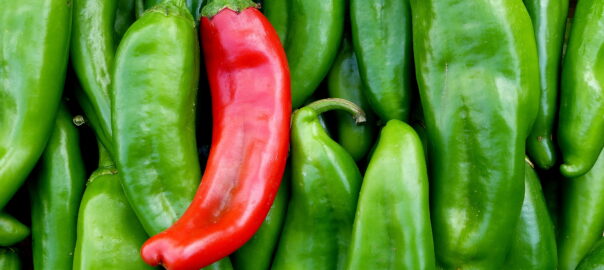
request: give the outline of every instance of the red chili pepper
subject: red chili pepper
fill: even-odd
[[[211,152],[200,186],[192,203],[184,214],[173,226],[148,240],[142,248],[142,257],[149,264],[154,266],[160,264],[169,269],[200,269],[232,253],[250,239],[261,225],[267,214],[279,187],[288,152],[291,105],[290,80],[286,56],[277,34],[267,19],[255,8],[255,4],[233,5],[232,1],[241,4],[242,0],[212,1],[205,9],[215,10],[214,14],[204,15],[201,20],[201,35],[206,66],[211,89],[214,125]],[[221,2],[220,8],[209,5]],[[225,8],[225,2],[229,2],[229,8]]]

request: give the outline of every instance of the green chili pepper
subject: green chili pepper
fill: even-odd
[[[283,226],[285,218],[289,196],[289,184],[291,176],[290,170],[288,165],[284,173],[279,190],[263,224],[248,242],[231,256],[234,268],[237,270],[256,270],[269,269],[271,264],[272,260]]]
[[[340,99],[324,99],[310,104],[296,111],[293,116],[292,125],[292,195],[288,210],[284,227],[272,269],[343,269],[346,263],[358,195],[361,183],[361,175],[354,161],[347,151],[329,137],[319,122],[318,117],[321,113],[335,109],[347,111],[353,114],[358,123],[364,121],[364,114],[359,107],[348,101]]]
[[[561,90],[558,137],[564,163],[560,168],[562,173],[567,177],[577,177],[589,171],[596,161],[604,145],[604,104],[604,59],[603,55],[604,45],[604,1],[598,0],[582,0],[577,4],[571,30],[567,49],[562,69]]]
[[[553,126],[557,111],[557,104],[558,84],[562,55],[562,49],[568,11],[569,0],[524,0],[525,5],[533,22],[533,27],[537,45],[539,61],[540,75],[540,84],[541,90],[539,111],[531,133],[527,141],[527,149],[528,153],[534,162],[541,168],[547,169],[553,166],[556,160],[556,152],[557,150],[553,141],[552,132]]]
[[[283,0],[264,0],[265,15],[276,29],[286,51],[290,69],[292,98],[292,107],[299,108],[313,93],[327,74],[336,57],[343,33],[345,10],[345,0],[310,0],[305,1]]]
[[[558,269],[563,270],[575,269],[575,268],[581,260],[590,250],[596,241],[601,238],[604,227],[604,190],[604,150],[599,156],[596,163],[588,173],[579,177],[570,179],[565,179],[564,182],[558,242],[558,253],[559,265]]]
[[[7,270],[19,270],[21,269],[21,265],[19,256],[15,250],[14,249],[6,248],[0,248],[0,269]]]
[[[346,99],[360,106],[366,113],[367,122],[363,125],[357,125],[351,117],[344,112],[337,112],[337,142],[348,151],[355,161],[358,161],[364,157],[372,146],[375,132],[375,126],[374,117],[368,104],[363,92],[363,86],[360,77],[357,65],[357,59],[348,39],[344,38],[340,51],[334,63],[328,76],[328,89],[330,97]]]
[[[546,206],[538,176],[533,168],[533,165],[527,158],[525,168],[525,194],[519,221],[516,225],[511,247],[505,265],[502,269],[516,269],[520,270],[525,269],[529,270],[536,269],[556,269],[557,264],[556,245],[556,237],[553,224]]]
[[[590,253],[584,258],[578,266],[576,270],[604,270],[604,238],[601,238],[594,246]]]
[[[445,269],[500,269],[508,252],[523,202],[525,143],[537,113],[539,97],[539,73],[536,44],[529,15],[521,1],[497,0],[411,0],[413,19],[413,36],[416,70],[430,151],[431,217],[438,265]]]
[[[398,120],[390,120],[382,130],[374,153],[367,168],[361,189],[354,224],[347,269],[435,269],[435,260],[430,218],[428,195],[428,179],[422,143],[412,127]]]
[[[189,10],[195,21],[197,26],[199,25],[199,21],[201,16],[201,11],[203,7],[206,3],[206,0],[186,0],[186,5]],[[162,2],[166,0],[145,0],[144,3],[145,9],[149,9]]]
[[[87,270],[100,269],[155,269],[145,264],[140,255],[140,248],[148,237],[133,211],[130,207],[122,189],[118,175],[112,161],[103,147],[99,144],[99,167],[92,175],[89,180],[83,196],[79,211],[77,227],[77,240],[73,264],[73,269],[83,269]]]
[[[406,121],[410,111],[412,63],[411,18],[409,1],[393,0],[376,0],[372,1],[360,0],[351,0],[350,5],[353,45],[358,58],[359,69],[364,86],[365,95],[376,114],[384,121],[395,119]]]
[[[68,57],[69,39],[71,24],[71,0],[27,0],[11,1],[0,1],[0,24],[2,28],[0,39],[0,180],[0,210],[4,207],[25,180],[41,155],[52,131],[63,88]]]
[[[72,118],[64,104],[61,104],[57,117],[54,131],[51,136],[38,166],[39,174],[30,183],[31,210],[32,220],[33,257],[35,269],[48,269],[52,270],[71,269],[73,265],[73,253],[75,248],[78,210],[83,193],[85,182],[85,170],[79,143],[79,134],[72,122]]]
[[[31,233],[28,227],[20,222],[12,216],[4,212],[0,212],[0,247],[5,246],[11,246],[25,239]]]

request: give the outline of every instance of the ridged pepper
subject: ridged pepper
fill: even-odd
[[[534,166],[527,158],[525,168],[525,191],[521,214],[519,219],[516,225],[511,247],[510,252],[507,256],[505,266],[501,269],[532,270],[549,270],[557,268],[556,239],[555,230],[546,205],[539,179],[533,167]]]
[[[52,131],[63,88],[68,57],[72,10],[71,0],[2,0],[0,4],[0,23],[2,30],[0,37],[0,178],[0,210],[4,207],[25,180],[41,155]]]
[[[78,131],[72,122],[72,118],[64,104],[61,104],[55,124],[55,128],[49,140],[38,167],[38,173],[35,178],[30,180],[30,189],[33,259],[36,270],[48,269],[53,270],[72,269],[77,230],[77,218],[86,180],[84,164],[80,150]]]
[[[350,0],[350,13],[352,29],[352,38],[359,65],[359,69],[364,86],[364,93],[374,112],[385,122],[392,119],[406,121],[410,113],[412,65],[411,14],[408,0],[376,0],[372,1],[360,0]]]
[[[578,266],[576,270],[604,270],[604,238],[601,238],[594,246],[590,252],[586,255]]]
[[[539,73],[536,44],[528,13],[521,0],[411,0],[415,62],[421,102],[424,113],[430,150],[431,217],[438,265],[444,269],[499,269],[505,260],[522,206],[524,190],[524,171],[525,143],[537,113],[539,96]]]
[[[340,98],[348,100],[361,107],[365,111],[367,122],[362,125],[357,125],[351,117],[347,113],[338,111],[337,114],[336,130],[337,142],[348,151],[355,161],[359,161],[368,153],[374,142],[375,128],[375,119],[364,93],[362,82],[358,71],[357,58],[348,38],[344,38],[338,55],[328,75],[327,81],[329,96],[333,98]]]
[[[16,251],[16,250],[8,248],[0,248],[0,269],[7,270],[20,270],[21,268],[21,264],[19,256]]]
[[[364,122],[364,115],[359,107],[348,101],[340,99],[327,99],[314,102],[296,111],[293,116],[291,136],[292,150],[292,194],[288,209],[284,227],[272,267],[273,270],[292,269],[344,269],[347,259],[358,195],[361,184],[361,175],[354,161],[347,151],[328,136],[318,119],[320,114],[330,110],[343,110],[353,114],[357,122]]]
[[[30,235],[30,229],[25,225],[18,221],[17,219],[5,212],[0,212],[0,247],[4,247],[11,246],[23,240]]]
[[[375,150],[367,167],[360,192],[353,229],[352,238],[346,269],[435,269],[436,265],[430,220],[428,189],[428,177],[422,143],[413,128],[397,119],[388,121],[386,125],[382,130]]]
[[[560,107],[558,129],[558,141],[562,153],[563,163],[560,168],[562,174],[568,177],[576,177],[588,172],[595,163],[604,146],[604,90],[604,58],[602,54],[604,47],[604,1],[598,0],[582,0],[577,3],[571,28],[570,35],[562,69]]]
[[[199,20],[201,15],[202,7],[206,4],[207,0],[185,0],[186,4],[186,5],[197,24],[199,24]],[[144,3],[145,9],[149,9],[160,3],[164,1],[165,0],[145,0]]]
[[[149,235],[154,235],[171,226],[184,212],[191,202],[200,179],[200,168],[197,153],[195,134],[195,106],[199,73],[199,48],[193,19],[184,5],[184,0],[177,0],[164,2],[147,11],[129,29],[123,38],[117,50],[113,72],[112,105],[112,124],[116,163],[124,191],[133,209]]]
[[[538,51],[540,75],[540,84],[541,90],[539,111],[532,130],[527,141],[527,150],[528,154],[538,167],[548,169],[554,165],[556,161],[556,145],[553,140],[553,126],[557,115],[558,103],[557,99],[558,95],[560,67],[562,56],[562,50],[568,12],[569,0],[523,0],[532,20],[535,37]]]
[[[330,68],[336,57],[341,41],[344,27],[345,7],[345,0],[308,0],[304,1],[290,0],[265,0],[264,12],[269,20],[276,28],[286,52],[291,75],[292,108],[298,108],[310,97],[328,73]]]
[[[594,243],[601,238],[604,228],[604,194],[604,150],[599,156],[596,163],[589,172],[576,178],[564,179],[561,211],[558,241],[558,256],[559,264],[558,269],[563,270],[570,270],[575,268],[581,260],[590,250]]]

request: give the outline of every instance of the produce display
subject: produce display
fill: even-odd
[[[0,0],[0,270],[27,269],[44,270],[93,269],[244,270],[485,269],[604,270],[604,0],[37,0]]]

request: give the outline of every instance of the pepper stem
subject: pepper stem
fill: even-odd
[[[258,8],[258,4],[250,0],[212,0],[202,9],[201,16],[210,18],[218,14],[222,9],[228,8],[234,11],[239,13],[246,9],[251,7]]]
[[[99,168],[105,168],[114,167],[115,165],[109,154],[109,153],[106,149],[100,142],[101,141],[97,141],[99,153]]]
[[[356,124],[364,123],[366,121],[366,117],[365,113],[359,106],[352,102],[344,99],[338,98],[326,98],[311,103],[305,106],[314,110],[319,114],[332,110],[342,110],[347,112],[351,114],[354,119]]]

